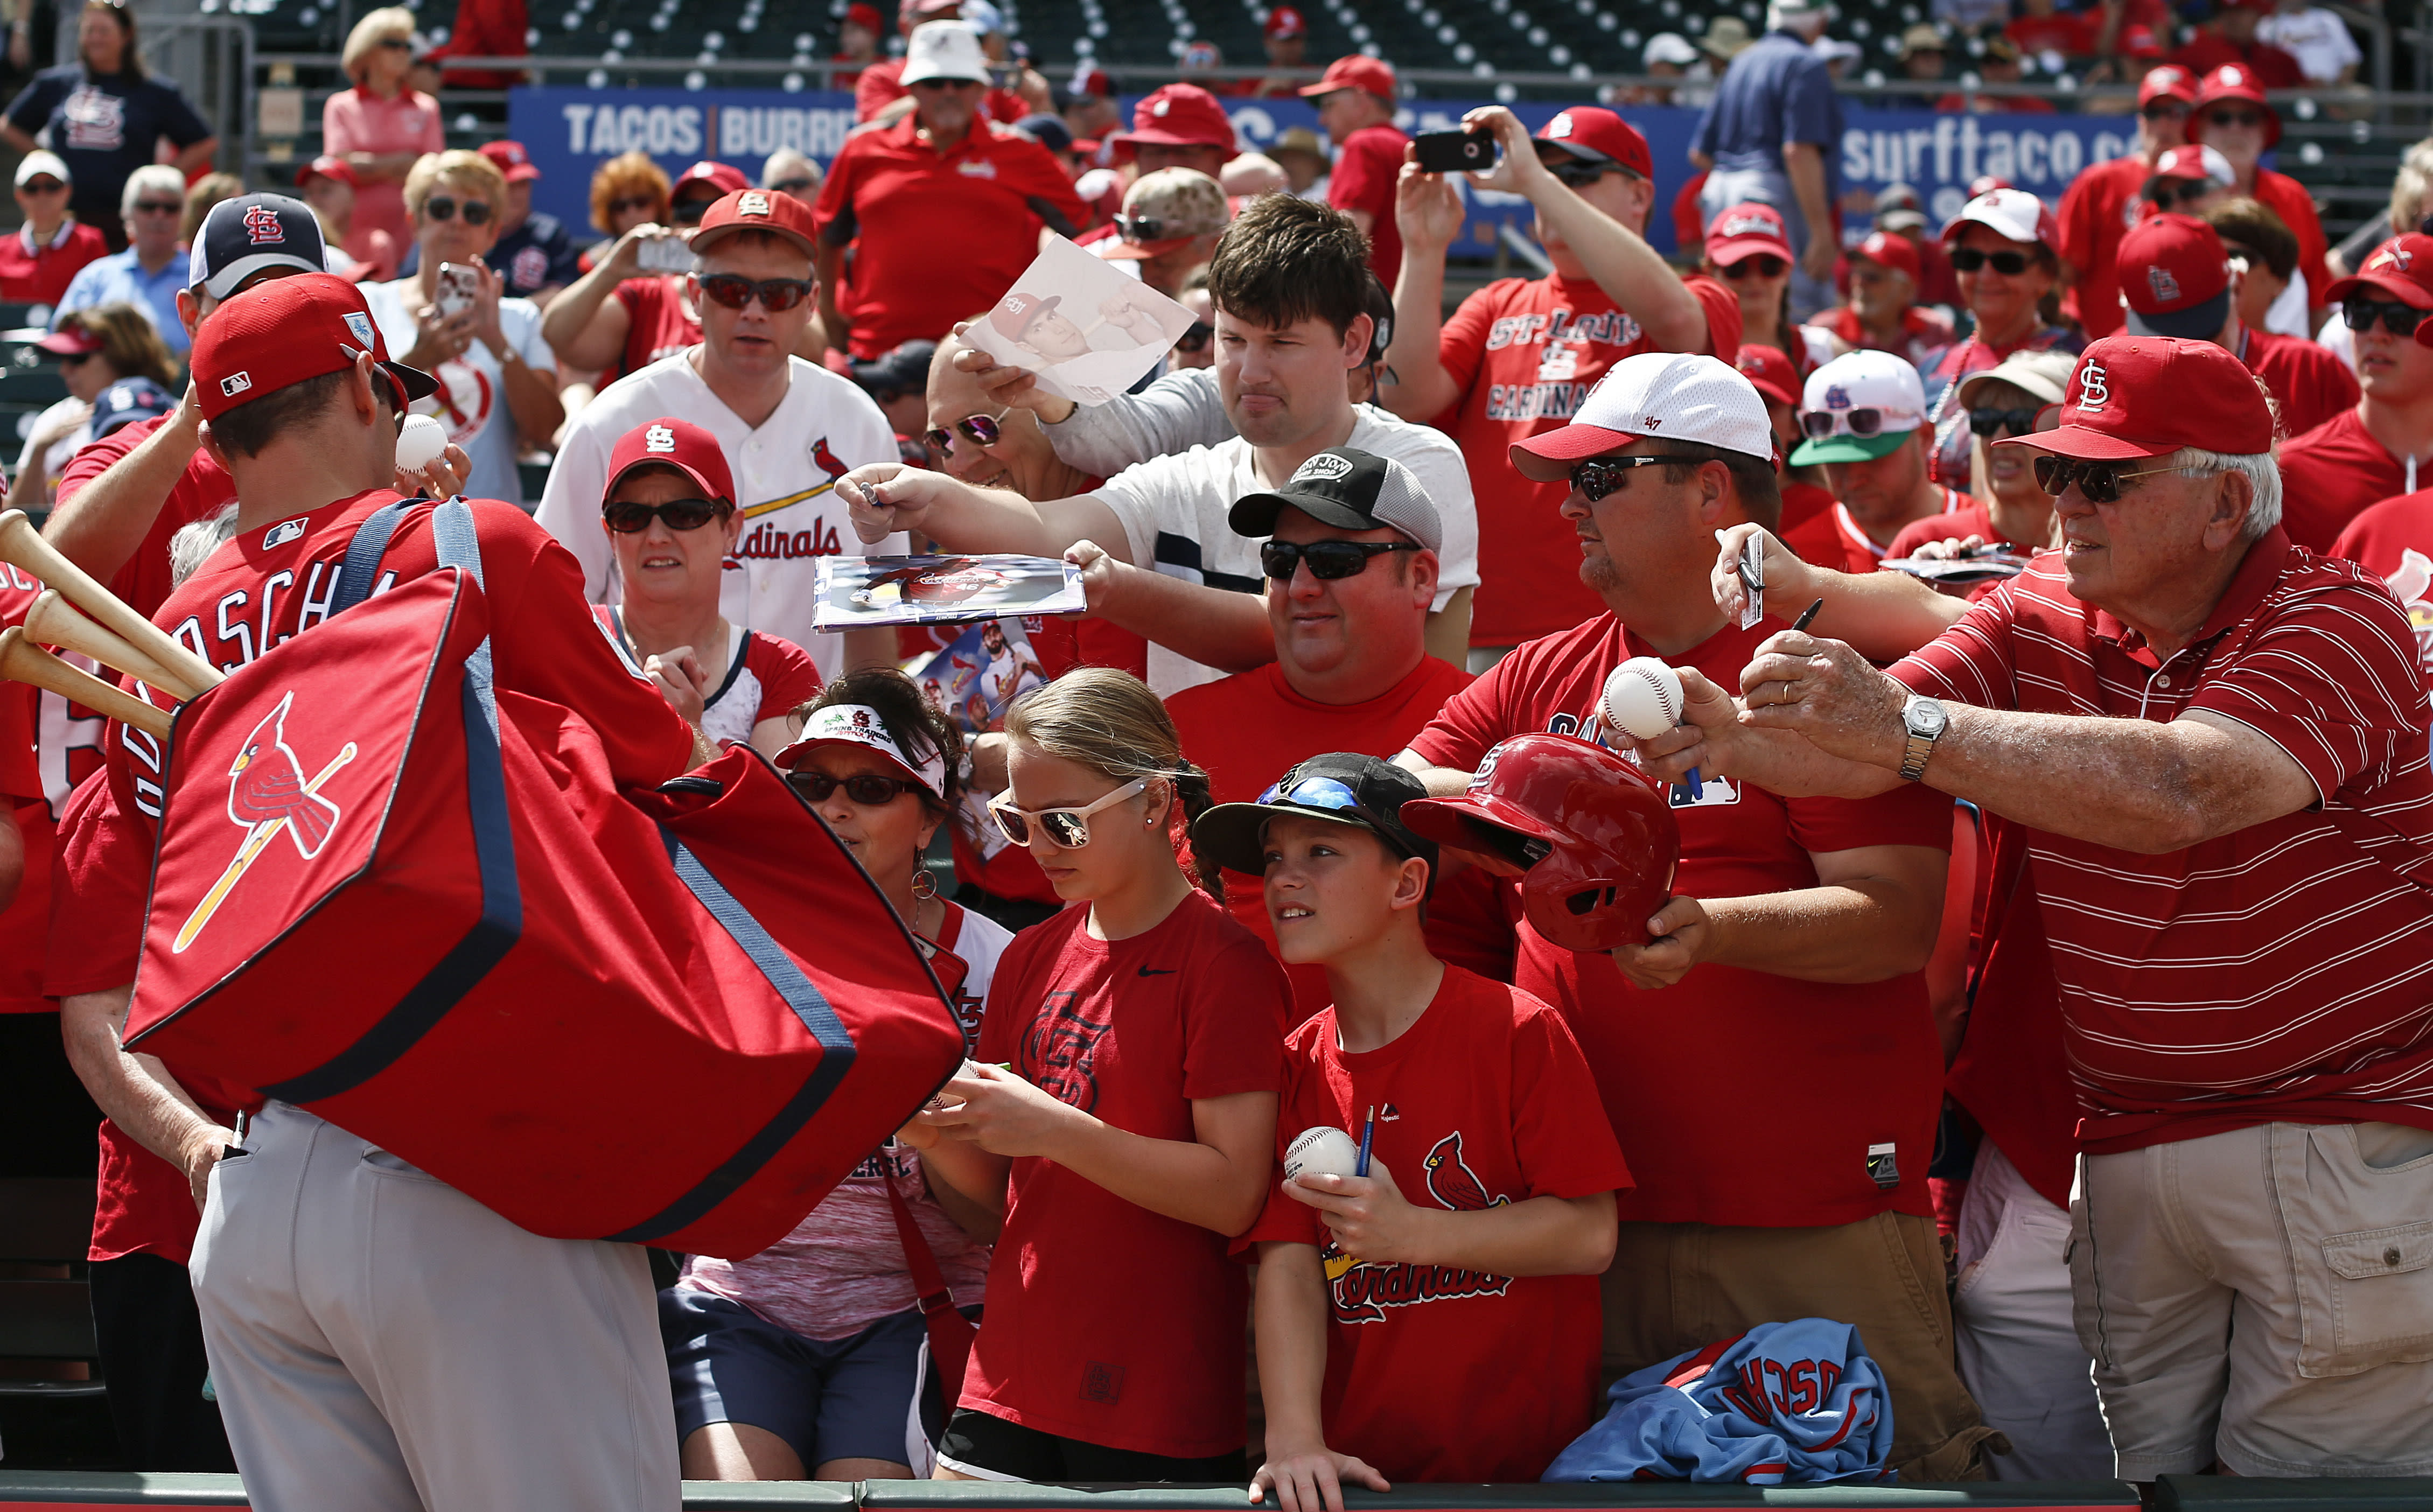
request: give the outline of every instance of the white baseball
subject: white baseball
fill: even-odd
[[[1340,1129],[1320,1126],[1306,1130],[1294,1140],[1288,1148],[1285,1163],[1286,1179],[1308,1175],[1331,1174],[1348,1178],[1355,1175],[1358,1156],[1358,1146],[1346,1131]]]
[[[417,414],[407,416],[398,438],[396,449],[396,467],[410,473],[418,471],[441,457],[447,445],[447,432],[434,416]]]
[[[1642,740],[1656,738],[1677,724],[1686,701],[1678,671],[1655,657],[1641,656],[1628,659],[1610,675],[1604,686],[1601,703],[1603,717],[1608,725]]]

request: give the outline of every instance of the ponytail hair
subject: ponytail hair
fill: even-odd
[[[1111,668],[1079,667],[1020,697],[1012,706],[1002,726],[1007,737],[1031,749],[1092,770],[1120,784],[1137,779],[1163,780],[1173,786],[1176,801],[1167,824],[1171,835],[1178,815],[1183,830],[1214,802],[1208,774],[1183,756],[1175,728],[1161,701],[1137,677]],[[1196,884],[1220,902],[1224,894],[1219,867],[1195,855]]]

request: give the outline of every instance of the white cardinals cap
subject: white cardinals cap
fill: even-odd
[[[906,86],[931,80],[957,80],[989,82],[990,75],[978,34],[969,23],[961,21],[928,22],[915,28],[910,39],[900,82]]]
[[[1699,443],[1772,461],[1776,451],[1765,402],[1748,380],[1729,365],[1707,355],[1654,352],[1635,355],[1614,365],[1590,393],[1569,424],[1512,445],[1509,454],[1513,467],[1533,482],[1558,482],[1567,478],[1573,463],[1623,447],[1643,437]]]
[[[64,185],[74,182],[62,158],[46,150],[38,149],[25,155],[15,171],[14,185],[21,188],[35,177],[47,176]]]
[[[2039,244],[2057,250],[2060,243],[2057,222],[2050,209],[2033,194],[2015,188],[2000,188],[1974,197],[1944,229],[1941,240],[1947,245],[1955,244],[1964,226],[1972,223],[1985,225],[2009,241],[2025,244]]]
[[[896,739],[875,708],[860,705],[838,704],[819,707],[810,714],[802,734],[779,753],[774,762],[782,771],[791,772],[800,757],[816,747],[848,745],[874,751],[885,756],[943,801],[945,771],[943,754],[933,748],[916,761]]]
[[[1880,350],[1854,350],[1812,371],[1804,385],[1801,422],[1807,438],[1792,454],[1793,465],[1871,460],[1895,450],[1926,421],[1923,385],[1915,366],[1897,355]]]

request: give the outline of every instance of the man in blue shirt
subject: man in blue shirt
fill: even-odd
[[[1710,173],[1700,196],[1702,222],[1710,222],[1726,207],[1747,201],[1768,202],[1782,212],[1792,245],[1800,249],[1791,289],[1795,316],[1801,318],[1831,302],[1830,278],[1837,249],[1830,212],[1844,117],[1827,65],[1811,48],[1829,19],[1821,0],[1775,0],[1769,10],[1769,33],[1735,56],[1701,120],[1691,152],[1692,162]]]
[[[185,200],[185,182],[177,168],[152,163],[137,169],[127,178],[121,210],[130,236],[128,250],[89,263],[79,270],[56,307],[53,325],[68,312],[115,301],[129,302],[146,313],[173,354],[184,356],[191,340],[178,311],[177,295],[186,284],[187,258],[178,240]]]

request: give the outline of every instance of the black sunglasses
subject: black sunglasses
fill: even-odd
[[[178,214],[182,212],[184,207],[181,202],[162,201],[138,201],[133,208],[138,212],[165,214]]]
[[[1261,545],[1261,563],[1264,573],[1271,579],[1289,580],[1302,561],[1307,562],[1312,577],[1332,582],[1362,574],[1370,559],[1383,553],[1420,551],[1423,549],[1412,542],[1363,542],[1335,539],[1302,543],[1269,540]]]
[[[1757,255],[1743,260],[1719,270],[1723,278],[1728,280],[1738,280],[1753,276],[1770,279],[1781,276],[1790,266],[1786,260],[1769,255]]]
[[[2090,503],[2109,503],[2118,501],[2122,481],[2179,469],[2169,467],[2126,470],[2121,463],[2107,461],[2088,461],[2048,454],[2037,455],[2033,466],[2038,488],[2056,498],[2074,485]]]
[[[1134,244],[1156,242],[1183,234],[1179,226],[1170,231],[1161,217],[1129,215],[1119,212],[1112,220],[1119,238]]]
[[[708,207],[716,200],[696,198],[674,200],[670,211],[673,219],[678,225],[693,225],[703,219]]]
[[[2149,201],[2166,210],[2178,206],[2191,204],[2204,197],[2215,187],[2210,179],[2160,178],[2148,186],[2144,195]]]
[[[461,202],[451,196],[436,195],[427,199],[424,206],[425,214],[431,221],[445,222],[456,217]],[[463,219],[468,226],[478,227],[487,223],[491,214],[491,207],[485,202],[475,198],[461,201]]]
[[[977,446],[986,448],[996,446],[1002,437],[1000,422],[1010,408],[993,416],[972,414],[956,422],[953,430]],[[951,455],[954,435],[946,428],[931,428],[924,433],[924,441],[941,456]]]
[[[767,310],[774,313],[791,309],[808,297],[814,286],[809,280],[774,279],[756,280],[735,274],[720,274],[700,278],[701,290],[714,301],[728,308],[742,310],[757,297]]]
[[[1610,173],[1627,172],[1618,164],[1608,162],[1593,162],[1576,159],[1568,159],[1545,164],[1549,172],[1562,184],[1575,190],[1587,187]]]
[[[2390,334],[2403,337],[2412,335],[2424,320],[2433,312],[2398,301],[2384,301],[2353,297],[2342,303],[2341,310],[2344,321],[2352,332],[2361,334],[2370,330],[2378,320]]]
[[[912,780],[863,773],[841,779],[823,772],[788,773],[787,781],[797,791],[813,804],[824,803],[842,786],[852,804],[865,807],[882,807],[891,803],[902,792],[922,790],[922,785]]]
[[[65,183],[51,178],[38,178],[28,181],[22,186],[26,192],[36,194],[47,194],[65,191],[68,187]]]
[[[1213,327],[1205,322],[1197,321],[1176,341],[1176,349],[1188,354],[1196,354],[1205,349],[1213,337]]]
[[[2027,270],[2033,260],[2030,254],[2010,250],[1988,252],[1979,248],[1962,247],[1952,250],[1948,255],[1949,263],[1956,272],[1976,273],[1990,264],[1997,273],[2011,277],[2019,276]]]
[[[791,195],[798,194],[813,187],[817,181],[809,178],[791,178],[768,186],[772,191]]]
[[[715,501],[686,499],[653,504],[632,501],[613,501],[604,505],[604,518],[609,529],[619,534],[637,534],[646,530],[655,517],[675,532],[696,531],[721,516],[729,506]]]
[[[1882,429],[1884,412],[1879,407],[1863,407],[1845,411],[1804,411],[1800,417],[1803,431],[1808,436],[1820,438],[1835,434],[1838,429],[1846,429],[1848,433],[1862,437],[1873,437]],[[1837,420],[1846,422],[1846,426],[1837,427]]]
[[[2220,127],[2253,127],[2261,124],[2262,116],[2254,111],[2214,110],[2205,117],[2209,126]]]
[[[1976,435],[1985,437],[1997,436],[2006,430],[2014,435],[2026,435],[2033,433],[2039,410],[2034,408],[2021,409],[1973,408],[1968,412],[1970,431]]]
[[[1710,459],[1673,454],[1654,453],[1592,459],[1574,465],[1569,475],[1570,485],[1590,502],[1601,501],[1623,486],[1632,469],[1659,463],[1695,465]]]

